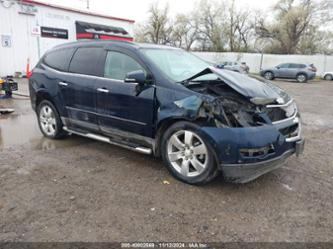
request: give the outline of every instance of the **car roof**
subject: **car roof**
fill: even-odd
[[[291,62],[283,62],[285,63],[280,63],[280,65],[283,64],[290,64],[303,65],[313,65],[313,63],[305,63]]]
[[[55,47],[54,48],[54,49],[58,49],[72,47],[79,47],[100,46],[110,46],[115,45],[126,48],[138,49],[142,48],[151,49],[172,49],[177,50],[180,48],[177,48],[165,45],[154,44],[144,43],[140,43],[125,41],[105,40],[80,40],[82,41],[78,41],[62,44]]]

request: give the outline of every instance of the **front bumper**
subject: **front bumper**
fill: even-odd
[[[246,183],[255,179],[262,175],[271,171],[278,168],[283,165],[284,161],[289,157],[295,153],[298,156],[303,152],[304,148],[305,140],[303,139],[295,142],[295,148],[289,150],[285,152],[281,155],[277,157],[268,160],[255,163],[235,164],[223,164],[222,167],[224,176],[227,181],[238,183]]]
[[[299,155],[303,152],[304,146],[304,140],[301,135],[301,125],[299,116],[297,115],[279,122],[274,123],[271,125],[265,125],[258,127],[228,128],[213,128],[203,127],[202,131],[206,138],[210,140],[215,150],[215,154],[219,167],[227,181],[242,183],[248,182],[264,174],[277,168],[282,165],[286,158],[294,154]],[[285,132],[285,128],[297,125],[297,129],[290,132]]]

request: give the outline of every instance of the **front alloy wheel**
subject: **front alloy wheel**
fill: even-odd
[[[268,71],[269,72],[267,72],[264,74],[264,78],[268,80],[273,80],[274,76],[273,73]]]
[[[180,130],[172,135],[168,142],[167,155],[170,162],[173,168],[179,173],[185,177],[192,177],[200,175],[204,171],[207,166],[208,162],[208,153],[207,148],[205,144],[201,139],[201,138],[191,131],[185,130]]]
[[[178,179],[186,183],[199,185],[200,184],[204,184],[212,180],[218,173],[216,162],[212,146],[200,135],[200,127],[196,124],[184,121],[182,121],[174,124],[167,129],[162,137],[161,146],[161,151],[162,157],[170,173]]]

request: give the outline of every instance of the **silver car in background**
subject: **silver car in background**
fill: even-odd
[[[291,79],[295,79],[299,82],[302,83],[308,82],[307,81],[315,78],[317,69],[316,68],[313,64],[306,64],[288,63],[284,63],[272,68],[265,69],[260,71],[260,75],[268,80],[273,80],[276,78]]]

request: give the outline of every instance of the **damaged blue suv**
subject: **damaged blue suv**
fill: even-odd
[[[36,112],[40,129],[44,136],[54,139],[61,138],[69,134],[75,134],[116,145],[139,152],[163,158],[167,168],[177,179],[190,184],[201,184],[209,182],[221,171],[226,180],[241,183],[245,183],[280,166],[286,158],[294,154],[298,155],[303,151],[304,143],[301,134],[301,120],[295,101],[284,91],[267,81],[230,71],[216,68],[193,55],[180,49],[164,46],[111,41],[82,41],[59,46],[47,52],[34,69],[29,82],[32,107]]]

